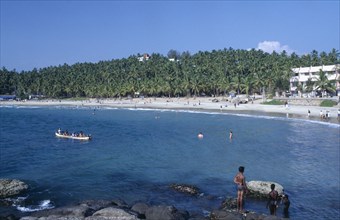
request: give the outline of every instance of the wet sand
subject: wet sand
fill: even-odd
[[[240,114],[271,115],[282,117],[297,118],[309,120],[320,121],[328,123],[332,123],[340,125],[339,121],[337,119],[337,112],[340,107],[339,106],[333,107],[307,106],[299,105],[290,105],[287,107],[283,105],[268,105],[262,104],[262,99],[255,100],[253,103],[241,104],[235,106],[233,102],[229,101],[224,98],[200,97],[195,98],[157,98],[109,99],[101,99],[73,100],[64,99],[60,100],[39,100],[17,101],[1,101],[0,106],[67,106],[82,107],[101,108],[105,107],[120,108],[137,108],[160,109],[186,110],[197,111],[209,111]],[[328,119],[320,119],[320,110],[325,114],[327,110],[330,116]],[[311,112],[308,118],[308,110]]]

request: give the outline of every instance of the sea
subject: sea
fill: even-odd
[[[340,186],[339,162],[340,128],[339,124],[308,120],[303,118],[291,118],[284,115],[263,113],[259,114],[239,114],[224,112],[201,112],[186,110],[131,109],[70,107],[12,106],[2,106],[0,110],[0,178],[18,179],[28,183],[29,189],[21,195],[11,198],[12,206],[0,205],[0,216],[11,214],[18,216],[24,216],[40,210],[77,204],[85,200],[107,200],[120,199],[131,205],[137,202],[144,202],[154,205],[173,205],[178,209],[205,215],[218,208],[226,198],[236,197],[236,190],[233,181],[239,166],[244,166],[246,180],[272,181],[282,185],[291,202],[289,213],[290,219],[338,219],[340,215]],[[83,141],[59,138],[54,135],[58,128],[72,132],[83,132],[92,136],[92,141]],[[266,206],[266,202],[245,197],[245,209],[270,215]],[[200,196],[190,196],[173,190],[169,186],[174,183],[194,185],[199,188]],[[278,216],[283,216],[283,205],[279,205]],[[229,130],[233,131],[233,140],[229,139]],[[204,136],[200,139],[196,136],[201,132]]]

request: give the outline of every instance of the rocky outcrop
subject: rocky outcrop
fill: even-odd
[[[0,198],[5,198],[17,195],[28,189],[28,185],[25,183],[19,180],[11,179],[0,179]]]
[[[229,197],[227,198],[223,201],[221,205],[221,209],[226,210],[236,210],[237,208],[237,198],[233,198]]]
[[[170,187],[171,188],[179,192],[186,193],[191,195],[195,195],[196,196],[200,194],[199,191],[199,190],[196,186],[185,184],[171,184]]]
[[[149,207],[150,206],[146,204],[141,202],[139,202],[137,203],[131,207],[131,210],[137,213],[138,213],[138,217],[142,219],[145,219],[145,217],[146,219],[145,214]]]
[[[161,220],[159,219],[166,220],[184,220],[189,219],[189,213],[186,211],[181,211],[177,210],[174,206],[166,206],[162,205],[160,206],[153,206],[147,209],[145,215],[146,219],[151,220]]]
[[[236,198],[226,198],[218,209],[213,210],[200,213],[190,213],[185,210],[178,210],[174,205],[152,205],[141,202],[136,203],[131,206],[127,204],[121,199],[114,199],[110,201],[100,200],[86,200],[77,205],[43,210],[31,213],[27,213],[28,216],[20,218],[22,220],[52,220],[56,219],[63,220],[136,220],[144,219],[149,220],[235,220],[239,219],[268,220],[282,219],[274,216],[269,216],[248,211],[244,213],[238,213],[236,209],[237,207],[237,203]],[[249,189],[253,195],[261,195],[266,198],[270,190],[270,186],[273,182],[251,181],[247,183]],[[171,187],[175,190],[191,195],[199,195],[199,191],[197,187],[184,184],[172,184]],[[276,183],[274,183],[279,193],[283,193],[283,187]],[[195,199],[209,199],[209,196],[200,196]],[[4,218],[8,220],[13,218]]]
[[[280,217],[262,214],[257,213],[252,211],[246,210],[242,213],[237,212],[237,199],[235,198],[226,198],[221,204],[221,208],[212,211],[209,217],[209,220],[249,220],[284,220],[290,220],[287,218],[280,218]]]
[[[76,206],[65,207],[41,211],[31,214],[31,216],[22,217],[21,220],[38,220],[61,219],[84,220],[137,220],[141,219],[154,220],[185,220],[189,219],[189,214],[187,211],[183,211],[179,210],[173,206],[166,206],[162,205],[156,206],[150,206],[144,203],[137,203],[130,208],[124,205],[126,204],[124,202],[122,206],[116,204],[116,202],[100,201],[90,201],[86,201]]]
[[[268,198],[268,194],[270,193],[271,189],[271,184],[275,184],[275,190],[280,194],[278,195],[282,195],[284,190],[282,185],[279,184],[274,182],[266,181],[250,181],[246,183],[249,191],[249,193],[247,196],[254,198],[264,199]]]
[[[96,212],[91,216],[86,218],[86,220],[95,220],[99,219],[106,220],[138,220],[137,216],[126,211],[122,209],[114,207],[107,207]]]
[[[270,215],[270,216],[265,215],[261,214],[258,214],[254,212],[250,212],[246,211],[247,212],[240,213],[236,211],[224,210],[213,210],[210,216],[209,220],[288,220],[286,219],[275,216]]]
[[[279,217],[266,215],[248,211],[241,213],[237,212],[234,208],[236,201],[233,197],[225,200],[222,204],[232,203],[223,207],[223,205],[218,209],[212,210],[208,216],[198,215],[199,214],[190,215],[188,211],[180,210],[173,206],[163,205],[156,205],[152,206],[145,203],[139,202],[130,207],[122,207],[111,201],[85,201],[78,205],[74,206],[57,208],[55,209],[41,211],[34,213],[30,213],[30,216],[20,218],[20,220],[56,220],[54,219],[63,220],[139,220],[143,219],[150,220],[239,220],[277,220],[284,219]]]

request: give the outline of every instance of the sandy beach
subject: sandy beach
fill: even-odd
[[[156,98],[106,99],[91,99],[79,101],[69,100],[38,100],[16,101],[1,101],[0,106],[69,106],[80,107],[101,108],[105,107],[120,108],[140,108],[163,109],[184,110],[218,112],[227,113],[250,114],[262,115],[275,114],[275,116],[306,119],[308,120],[321,121],[329,123],[340,124],[337,117],[339,106],[331,107],[310,106],[296,105],[290,105],[287,107],[283,105],[267,105],[261,104],[263,99],[257,99],[252,103],[240,104],[235,106],[233,102],[227,100],[221,97],[197,97],[195,98]],[[320,119],[320,112],[322,111],[324,115],[328,110],[329,119]],[[308,118],[308,110],[311,112]]]

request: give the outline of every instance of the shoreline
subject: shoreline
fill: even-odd
[[[54,99],[42,100],[14,101],[0,101],[0,107],[11,106],[62,106],[77,107],[100,108],[110,107],[113,108],[124,108],[172,110],[186,110],[200,112],[211,112],[233,114],[258,115],[266,116],[270,115],[281,117],[308,120],[340,125],[340,121],[338,121],[337,117],[339,106],[331,107],[310,106],[298,105],[289,105],[289,107],[281,105],[269,105],[261,104],[262,100],[258,99],[251,103],[235,105],[231,102],[224,99],[226,98],[200,97],[194,98],[152,98],[116,99],[88,99],[80,101],[78,100],[58,100]],[[322,111],[324,115],[328,110],[330,117],[327,119],[320,119],[320,113]],[[308,109],[310,111],[310,115],[308,118]]]

